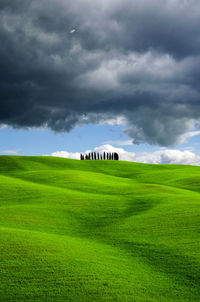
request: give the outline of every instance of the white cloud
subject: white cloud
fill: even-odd
[[[115,125],[117,126],[125,124],[126,120],[125,117],[121,116],[118,116],[114,118],[101,119],[99,123],[101,125],[107,124],[108,125]]]
[[[80,159],[80,153],[77,152],[75,153],[64,151],[57,151],[52,153],[48,156],[60,157],[74,159]]]
[[[145,163],[160,164],[176,164],[195,165],[200,165],[200,155],[198,155],[192,152],[187,150],[184,151],[178,150],[162,149],[151,153],[149,152],[148,152],[137,154],[134,160],[134,161],[139,162]]]
[[[13,155],[17,155],[18,153],[18,151],[16,150],[5,150],[1,152],[3,153]]]
[[[128,140],[124,141],[116,140],[117,141],[114,140],[112,141],[105,141],[104,144],[109,144],[113,145],[122,146],[133,145],[133,140]]]
[[[6,128],[7,126],[8,125],[2,124],[0,124],[0,130]]]
[[[115,147],[109,144],[105,144],[97,147],[92,150],[87,150],[81,153],[88,153],[92,151],[99,152],[99,153],[106,152],[118,152],[120,160],[127,161],[131,161],[144,163],[159,164],[175,164],[196,165],[200,165],[200,155],[194,153],[188,150],[182,151],[181,150],[163,149],[163,148],[153,152],[131,152],[127,151],[123,148]],[[74,159],[79,159],[81,154],[77,152],[75,153],[64,151],[57,151],[49,155],[51,156],[62,157]]]
[[[189,131],[180,136],[179,140],[179,144],[187,142],[189,138],[190,139],[192,137],[199,135],[200,135],[200,131],[199,130],[197,131]]]

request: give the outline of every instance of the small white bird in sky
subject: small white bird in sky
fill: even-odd
[[[76,29],[72,29],[71,31],[70,29],[70,34],[72,34],[76,32]]]

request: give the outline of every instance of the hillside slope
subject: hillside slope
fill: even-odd
[[[89,301],[167,301],[199,301],[200,291],[200,187],[200,168],[191,166],[165,165],[153,165],[115,161],[81,161],[49,157],[0,156],[0,301]]]

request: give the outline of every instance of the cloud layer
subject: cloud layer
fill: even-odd
[[[138,152],[138,153],[126,151],[126,150],[122,148],[118,148],[108,144],[104,145],[97,147],[93,150],[86,150],[85,153],[89,153],[89,152],[93,151],[101,153],[105,151],[106,152],[118,152],[120,160],[127,161],[131,161],[144,163],[159,164],[173,164],[196,165],[200,166],[200,156],[192,152],[187,150],[183,151],[180,150],[162,149],[152,152]],[[65,151],[58,151],[49,155],[51,156],[68,158],[75,159],[80,159],[80,153],[73,153]]]
[[[1,68],[0,89],[0,123],[10,125],[14,127],[48,127],[56,131],[68,131],[79,124],[122,120],[126,125],[125,132],[137,143],[145,142],[167,146],[181,142],[183,136],[188,130],[199,127],[200,109],[200,88],[199,84],[200,76],[199,68],[200,60],[200,2],[196,0],[167,0],[163,3],[159,0],[97,0],[93,1],[69,0],[14,0],[0,0],[0,37],[2,42],[0,46],[0,64]]]

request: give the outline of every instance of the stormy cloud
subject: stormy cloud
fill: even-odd
[[[126,125],[125,132],[137,143],[145,142],[167,146],[179,143],[184,134],[190,129],[199,128],[200,110],[200,31],[200,2],[195,0],[166,0],[164,3],[158,0],[97,0],[93,1],[85,0],[68,1],[64,0],[14,0],[0,0],[0,123],[9,125],[16,128],[47,127],[55,131],[69,131],[77,125],[87,123],[95,123],[122,118]]]

